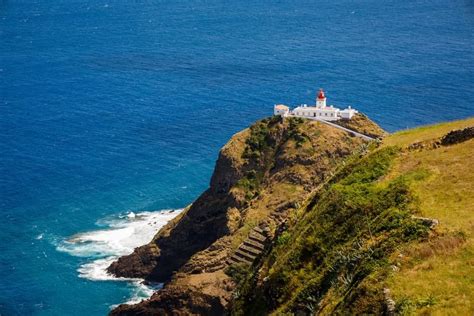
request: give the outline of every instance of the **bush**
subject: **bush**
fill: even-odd
[[[286,245],[289,241],[291,237],[292,236],[288,233],[290,232],[284,231],[278,238],[276,244],[280,246],[282,245]]]
[[[241,284],[246,278],[251,270],[250,269],[248,265],[244,264],[232,264],[227,267],[224,272],[229,276],[230,276],[233,281],[237,284]]]

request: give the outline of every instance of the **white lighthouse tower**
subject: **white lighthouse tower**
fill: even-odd
[[[306,118],[314,120],[333,121],[341,119],[351,119],[358,111],[350,107],[342,110],[332,105],[327,106],[326,101],[326,97],[322,88],[317,94],[315,106],[309,106],[305,104],[299,106],[291,110],[288,106],[280,104],[274,106],[274,115],[279,115],[283,117],[299,117]]]
[[[320,89],[316,100],[316,107],[321,108],[325,108],[326,106],[326,98],[323,89]]]

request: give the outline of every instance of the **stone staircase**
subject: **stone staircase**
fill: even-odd
[[[228,264],[245,263],[243,264],[251,265],[254,261],[261,253],[264,250],[267,239],[263,230],[256,225],[251,231],[246,240],[242,243],[231,257],[227,261]]]
[[[282,213],[283,212],[273,211],[269,216],[270,219],[274,221],[277,226],[282,224],[286,219],[286,214]]]
[[[226,260],[227,264],[234,264],[243,263],[249,265],[253,264],[255,260],[262,252],[264,250],[269,238],[268,235],[268,231],[266,232],[261,228],[259,226],[255,226],[250,232],[247,238],[244,242],[240,244],[236,251],[233,253],[231,257]],[[284,209],[282,210],[276,209],[278,210],[273,211],[263,223],[264,226],[268,227],[269,221],[273,222],[278,227],[282,225],[286,221],[287,213]]]

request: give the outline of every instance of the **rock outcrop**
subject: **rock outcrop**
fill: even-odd
[[[454,130],[445,135],[441,140],[441,144],[445,146],[447,145],[451,145],[463,142],[468,140],[472,138],[474,138],[474,127],[468,127],[461,130]]]
[[[273,117],[258,122],[249,128],[235,135],[221,150],[208,189],[188,208],[177,218],[161,229],[150,243],[138,248],[131,254],[121,258],[110,266],[108,271],[116,276],[127,277],[139,277],[151,281],[165,282],[164,288],[156,293],[149,299],[135,305],[121,305],[113,311],[112,315],[158,315],[162,314],[187,315],[193,314],[222,315],[229,305],[235,284],[223,271],[253,231],[264,232],[271,239],[288,212],[302,203],[315,188],[329,177],[346,157],[362,150],[368,144],[363,139],[354,137],[343,131],[319,122],[300,119],[284,119]],[[350,127],[361,132],[370,131],[372,136],[380,137],[385,134],[379,127],[361,114],[357,119],[357,125]],[[255,252],[252,261],[259,255]]]
[[[245,202],[243,197],[237,190],[231,191],[231,187],[239,180],[244,169],[239,160],[240,152],[230,152],[244,147],[245,132],[233,136],[232,140],[220,153],[212,179],[210,188],[203,193],[181,216],[164,227],[155,237],[152,242],[136,249],[131,255],[122,257],[108,268],[109,272],[120,277],[144,278],[150,281],[164,282],[170,279],[173,273],[186,263],[193,254],[208,247],[216,240],[232,231],[232,210],[241,208]],[[239,217],[239,213],[233,216]]]

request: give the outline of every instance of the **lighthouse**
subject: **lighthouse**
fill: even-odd
[[[304,104],[295,108],[291,110],[288,106],[280,104],[274,106],[274,115],[278,115],[284,117],[299,117],[306,118],[314,120],[333,121],[341,119],[350,119],[359,112],[351,107],[342,110],[332,105],[327,106],[326,101],[326,97],[322,88],[317,94],[315,106],[309,106]]]
[[[322,108],[326,107],[326,98],[323,89],[320,89],[316,100],[316,107]]]

